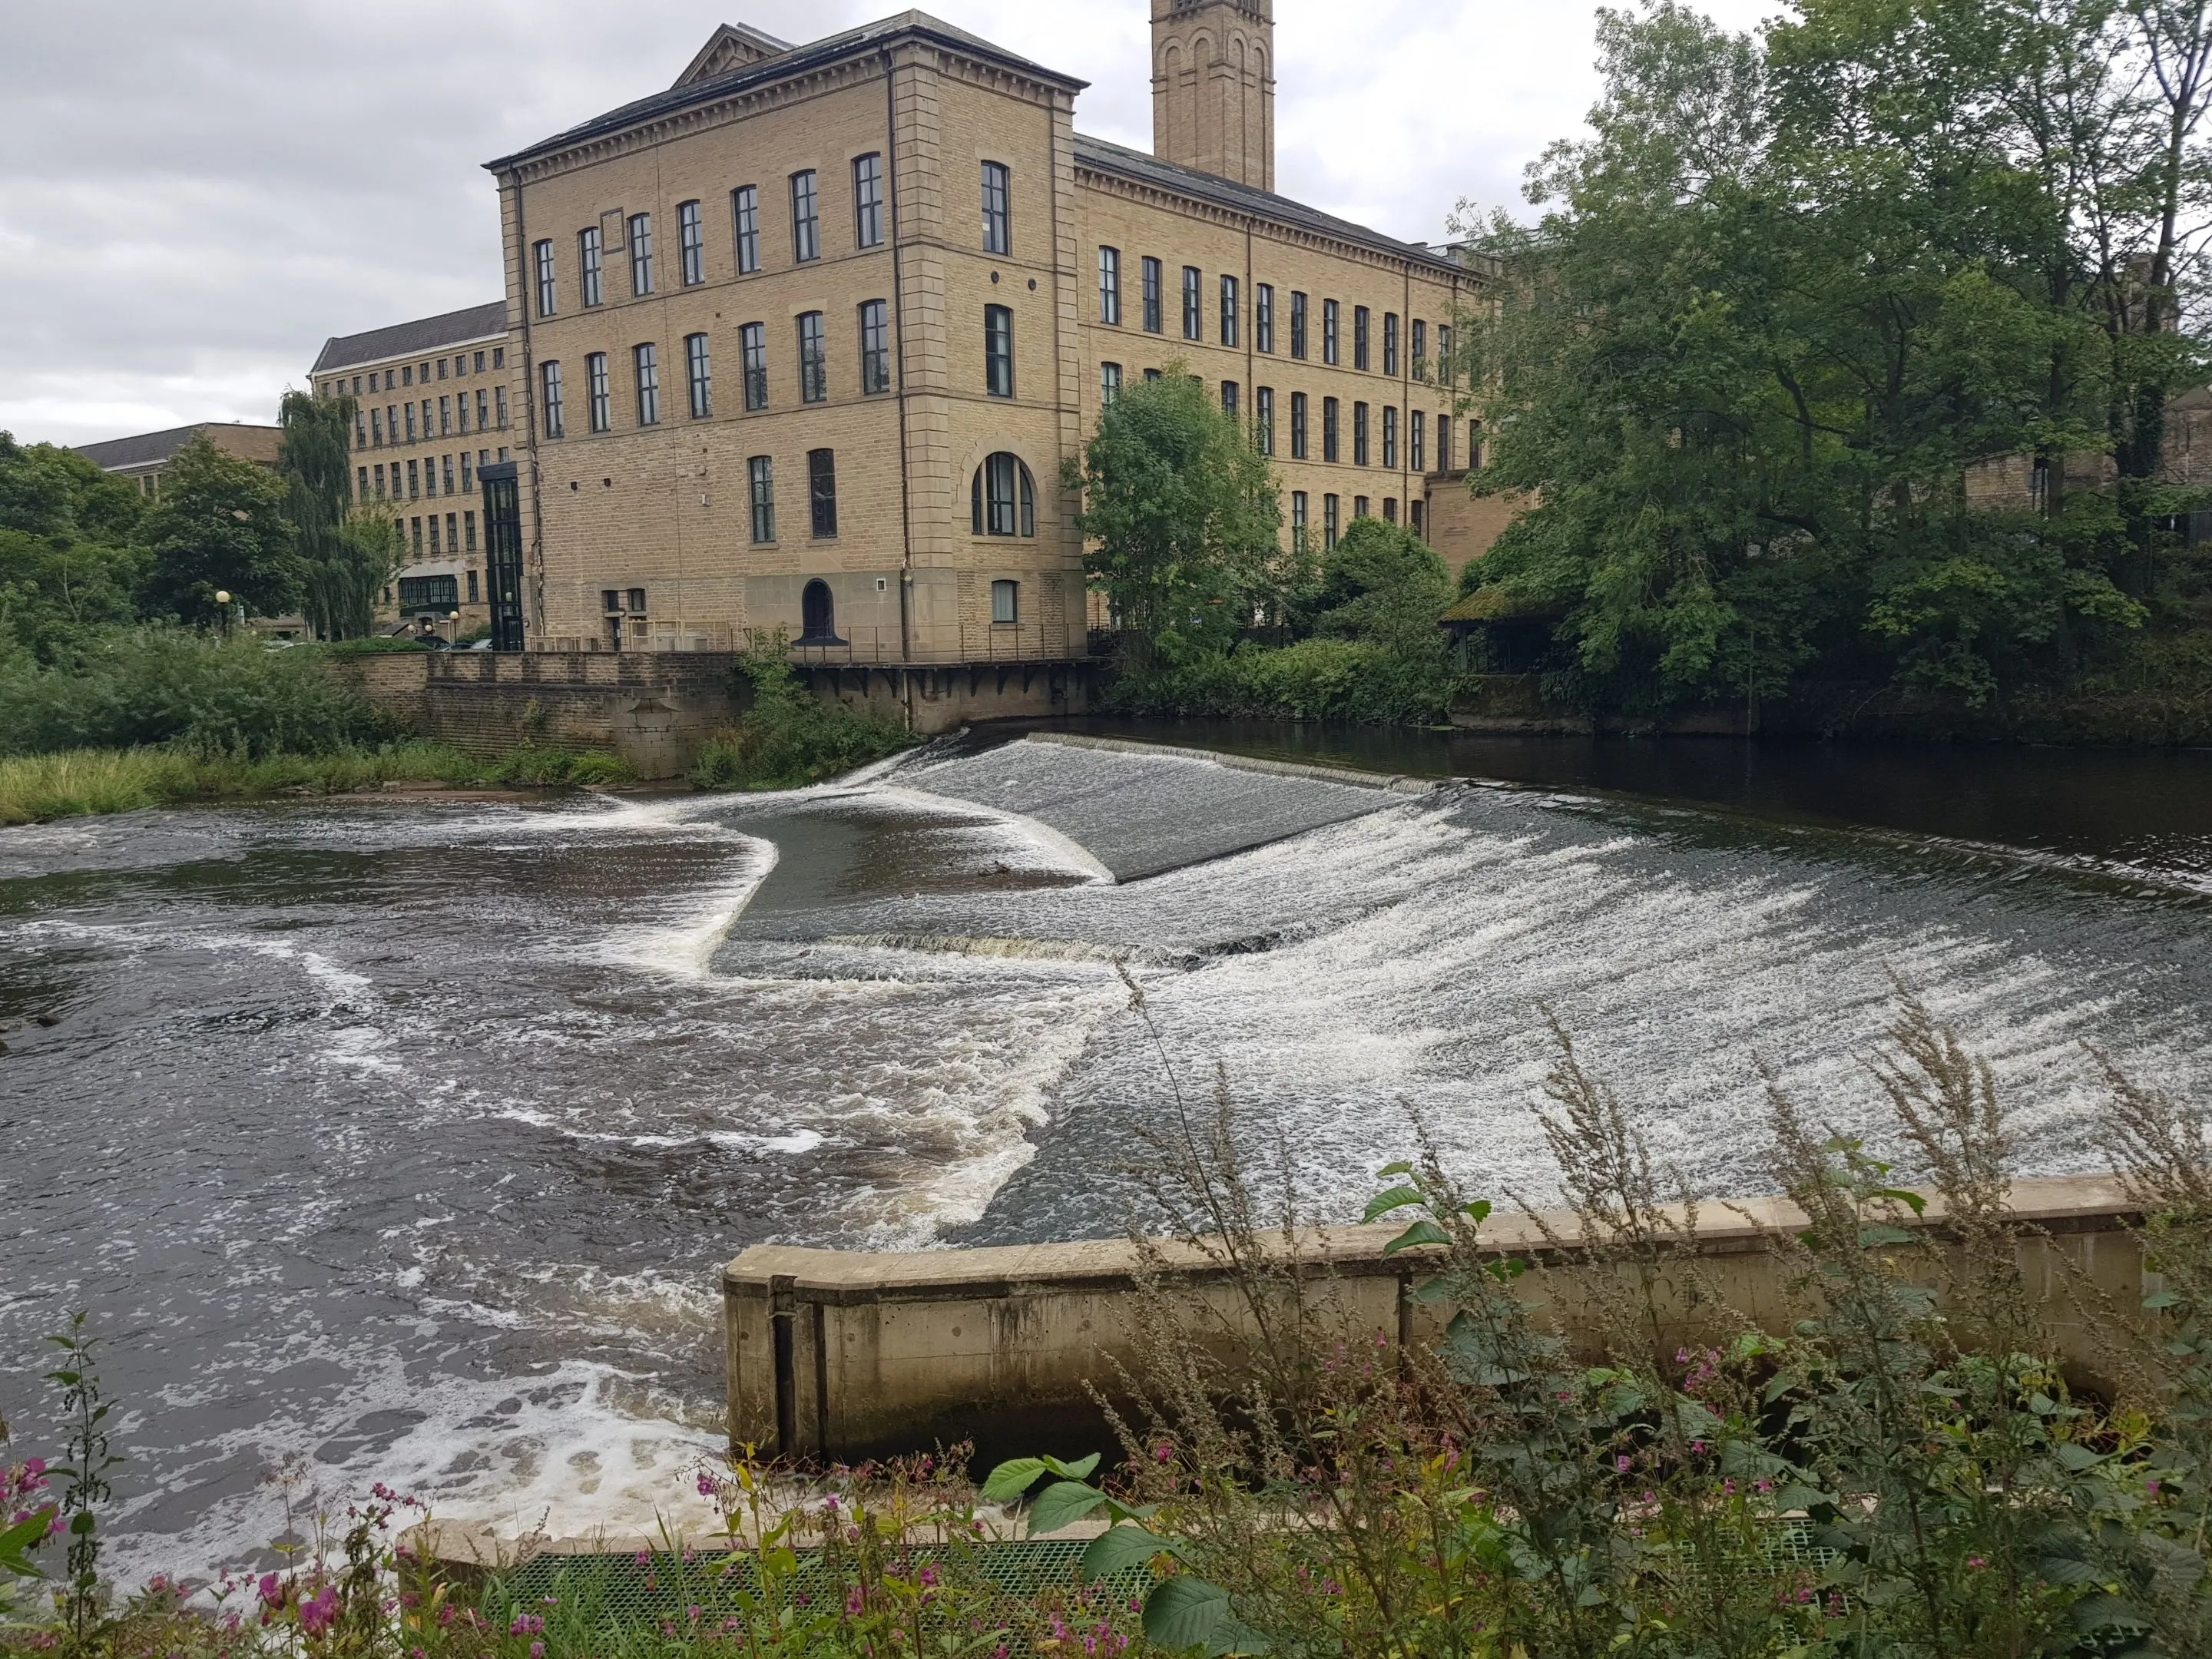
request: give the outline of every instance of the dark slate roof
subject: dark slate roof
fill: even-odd
[[[1465,272],[1462,265],[1423,244],[1402,242],[1371,229],[1327,215],[1291,199],[1196,170],[1160,161],[1150,154],[1078,133],[1074,139],[1076,164],[1211,203],[1230,210],[1368,247],[1396,258],[1408,258],[1444,272]]]
[[[1024,59],[988,41],[916,9],[908,11],[795,48],[777,56],[694,84],[680,85],[617,108],[514,154],[484,164],[488,170],[499,170],[631,127],[684,109],[715,101],[756,85],[764,84],[847,58],[872,52],[894,40],[910,36],[936,42],[1038,77],[1075,92],[1089,83]]]
[[[256,427],[247,423],[201,422],[170,429],[74,447],[73,451],[106,471],[157,464],[168,460],[201,432],[218,426],[243,430],[277,431],[274,427]]]
[[[436,350],[459,343],[505,334],[507,328],[507,305],[504,300],[346,337],[329,338],[310,372],[315,374]]]

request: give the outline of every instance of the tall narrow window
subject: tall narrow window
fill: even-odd
[[[654,290],[654,285],[650,216],[647,213],[629,216],[628,223],[632,290],[635,296],[650,295]]]
[[[1309,442],[1309,395],[1303,392],[1293,392],[1291,401],[1291,454],[1292,459],[1301,460],[1308,459]]]
[[[1322,459],[1325,463],[1335,464],[1340,459],[1340,401],[1334,398],[1325,398],[1323,401],[1322,422]]]
[[[749,459],[751,518],[751,540],[757,544],[768,544],[775,541],[775,501],[772,459],[765,456],[756,456]]]
[[[1417,381],[1425,381],[1427,378],[1427,325],[1424,320],[1415,319],[1410,323],[1411,342],[1411,378]]]
[[[656,348],[652,343],[641,343],[633,348],[638,425],[642,426],[658,425],[659,419],[659,389]]]
[[[1338,366],[1340,360],[1340,303],[1334,300],[1324,300],[1322,306],[1322,362],[1328,366]]]
[[[810,509],[812,537],[818,539],[834,538],[838,534],[836,489],[834,451],[826,447],[810,451],[808,456]]]
[[[1309,497],[1305,491],[1292,491],[1291,500],[1291,523],[1293,551],[1300,556],[1306,555],[1309,528]]]
[[[1273,457],[1275,452],[1274,425],[1274,395],[1272,388],[1260,386],[1255,392],[1254,422],[1255,442],[1262,456]]]
[[[1004,256],[1011,252],[1009,170],[1003,163],[988,161],[981,163],[981,206],[984,252]]]
[[[487,429],[487,392],[479,388],[475,394],[477,430],[480,433]],[[504,400],[504,387],[501,388],[502,407],[501,424],[504,424],[503,404]]]
[[[470,430],[470,399],[468,392],[464,391],[455,394],[456,431],[462,435],[467,434]]]
[[[358,502],[366,502],[370,497],[369,470],[365,465],[357,468],[357,484],[355,500]]]
[[[1393,405],[1384,407],[1382,411],[1382,465],[1385,470],[1396,470],[1398,464],[1398,409]]]
[[[1182,270],[1182,337],[1188,341],[1200,341],[1203,336],[1202,297],[1202,276],[1199,268],[1188,266]]]
[[[1451,471],[1451,450],[1454,420],[1448,413],[1440,412],[1436,424],[1437,469],[1440,473]]]
[[[1364,466],[1370,465],[1369,424],[1369,405],[1364,402],[1355,402],[1353,408],[1353,465]]]
[[[872,153],[856,158],[853,163],[856,247],[862,249],[876,248],[884,242],[884,184],[882,155]]]
[[[820,257],[817,177],[812,169],[793,174],[789,182],[793,216],[794,260],[799,263],[812,262]]]
[[[496,427],[501,431],[508,428],[508,417],[507,388],[504,385],[499,385],[493,389]]]
[[[765,341],[765,325],[753,322],[741,327],[740,337],[744,408],[750,412],[757,412],[769,407],[769,388]]]
[[[1398,502],[1396,497],[1385,497],[1382,503],[1382,514],[1384,522],[1395,525],[1398,519]]]
[[[1400,345],[1399,335],[1400,319],[1396,313],[1385,313],[1383,329],[1383,374],[1395,378],[1399,373]]]
[[[1036,532],[1034,479],[1024,464],[1011,453],[1000,452],[990,454],[971,479],[971,530],[975,536],[1034,538]]]
[[[421,492],[418,462],[411,458],[408,462],[408,499],[412,500],[419,499]]]
[[[1120,252],[1115,248],[1101,246],[1098,255],[1100,322],[1108,325],[1119,325],[1121,320]]]
[[[1225,380],[1221,383],[1221,401],[1224,412],[1233,419],[1240,414],[1240,389],[1237,381]]]
[[[405,420],[405,441],[411,444],[416,441],[416,414],[415,403],[410,401],[403,406]]]
[[[756,186],[747,185],[733,190],[732,197],[737,266],[739,275],[753,274],[761,270],[758,191]]]
[[[595,225],[580,231],[578,238],[580,301],[584,307],[595,307],[604,303],[602,230]]]
[[[711,380],[708,336],[703,332],[685,337],[687,380],[690,416],[695,419],[708,418],[712,413]]]
[[[890,351],[887,303],[880,299],[864,302],[860,308],[860,352],[862,390],[866,395],[889,392],[891,385]]]
[[[1255,288],[1255,329],[1256,350],[1263,354],[1273,354],[1275,349],[1274,311],[1274,289],[1271,284],[1259,283]]]
[[[1102,406],[1110,407],[1120,394],[1122,386],[1123,373],[1121,365],[1112,362],[1101,362],[1101,398]]]
[[[1453,361],[1453,334],[1449,325],[1439,325],[1437,331],[1437,376],[1439,383],[1447,386],[1453,385],[1455,376],[1455,367]]]
[[[1236,348],[1238,344],[1241,300],[1238,277],[1224,274],[1219,280],[1219,326],[1220,343],[1226,348]]]
[[[541,319],[555,315],[556,295],[556,269],[552,241],[545,239],[534,244],[538,314]]]
[[[1142,324],[1144,331],[1157,334],[1163,331],[1164,275],[1162,262],[1156,258],[1146,257],[1140,259]]]
[[[1324,495],[1323,508],[1323,550],[1333,550],[1338,544],[1340,522],[1340,498],[1335,495],[1331,494]]]
[[[1290,354],[1293,359],[1303,361],[1308,357],[1308,297],[1304,293],[1293,290],[1291,299]]]
[[[1366,495],[1356,495],[1352,498],[1351,508],[1351,517],[1354,521],[1370,517],[1370,501]]]
[[[678,204],[680,279],[684,286],[698,285],[705,281],[703,225],[700,203],[694,199]]]
[[[474,488],[471,475],[473,458],[471,452],[464,450],[460,453],[460,477],[461,489],[464,494],[471,493]]]
[[[1014,371],[1012,310],[1006,307],[988,306],[985,313],[987,391],[991,397],[1010,398],[1014,396]]]
[[[373,447],[384,447],[385,440],[384,416],[381,410],[373,409],[370,414]]]
[[[1425,473],[1425,417],[1423,411],[1415,410],[1409,413],[1407,439],[1409,471],[1417,475]]]
[[[451,396],[440,396],[438,400],[439,412],[439,435],[443,436],[452,435],[452,421]]]
[[[1368,372],[1370,363],[1370,312],[1367,307],[1355,307],[1353,320],[1353,367],[1357,372]]]
[[[549,439],[558,439],[563,435],[560,366],[557,362],[549,361],[541,365],[541,375],[544,434]]]
[[[447,454],[441,458],[441,467],[443,485],[442,493],[449,496],[454,493],[453,455]]]
[[[798,320],[802,398],[806,403],[825,402],[828,395],[827,380],[826,337],[823,313],[804,313]]]

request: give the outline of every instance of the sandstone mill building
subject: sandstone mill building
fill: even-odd
[[[482,623],[508,601],[501,643],[537,652],[732,651],[754,629],[784,629],[804,656],[854,664],[1050,663],[1086,654],[1089,614],[1073,498],[1060,477],[1120,387],[1178,364],[1247,423],[1279,474],[1285,533],[1324,547],[1363,514],[1407,523],[1456,567],[1489,543],[1496,507],[1466,491],[1480,441],[1446,382],[1453,319],[1476,302],[1481,277],[1442,251],[1389,238],[1276,195],[1273,0],[1152,0],[1154,141],[1151,155],[1079,133],[1074,103],[1085,84],[917,11],[799,46],[726,24],[668,88],[493,162],[503,227],[505,302],[330,341],[313,369],[318,391],[357,398],[356,489],[398,518],[412,558],[395,595],[400,612]],[[513,547],[495,579],[486,484],[513,478]]]

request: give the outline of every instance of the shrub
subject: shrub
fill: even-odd
[[[917,740],[895,720],[817,699],[799,680],[786,659],[787,645],[781,635],[756,635],[737,665],[736,674],[750,694],[750,707],[736,725],[705,744],[690,777],[695,787],[709,792],[798,788],[857,768],[912,745]]]
[[[1348,720],[1377,724],[1433,724],[1443,720],[1455,690],[1455,680],[1437,664],[1411,659],[1379,644],[1341,638],[1315,638],[1273,650],[1248,644],[1224,656],[1200,658],[1172,666],[1124,675],[1108,690],[1104,703],[1113,711],[1139,714],[1271,718],[1302,720]]]

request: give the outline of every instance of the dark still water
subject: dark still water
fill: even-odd
[[[1823,781],[1818,749],[1753,757],[1750,784],[1717,776],[1735,752],[1498,748],[1486,769],[1540,788],[1457,783],[1419,799],[1211,764],[1024,741],[929,749],[873,777],[775,798],[304,806],[152,812],[0,834],[0,1406],[23,1453],[52,1453],[38,1338],[84,1306],[104,1333],[125,1454],[125,1574],[239,1560],[277,1529],[276,1470],[335,1499],[380,1477],[434,1498],[441,1513],[572,1533],[688,1516],[684,1467],[719,1437],[718,1263],[759,1240],[884,1249],[1103,1235],[1122,1224],[1135,1131],[1164,1111],[1168,1081],[1114,968],[1137,975],[1176,1073],[1199,1086],[1224,1064],[1254,1140],[1290,1145],[1324,1213],[1350,1215],[1420,1115],[1479,1190],[1544,1195],[1553,1180],[1531,1110],[1547,1061],[1534,1004],[1549,1001],[1647,1115],[1659,1152],[1709,1192],[1766,1191],[1754,1056],[1838,1126],[1881,1129],[1860,1059],[1883,1024],[1892,971],[1913,981],[1992,1059],[2015,1112],[2024,1171],[2094,1164],[2094,1040],[2144,1079],[2200,1093],[2212,1079],[2212,773],[2185,757],[2050,757],[2069,781],[2039,819],[2028,772],[1982,773],[1978,750],[1902,759],[1888,787],[1869,759]],[[1387,771],[1477,771],[1364,739],[1343,757]]]

